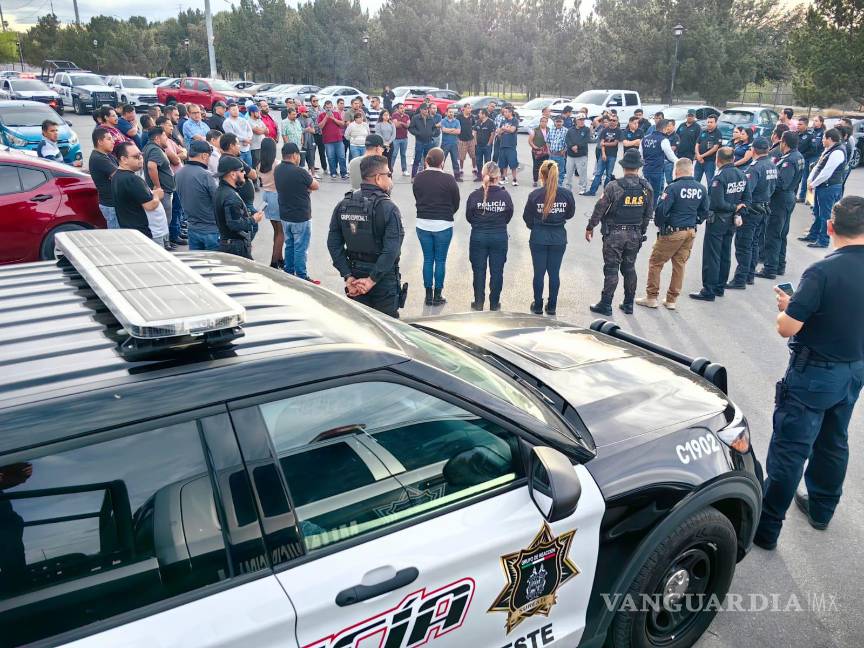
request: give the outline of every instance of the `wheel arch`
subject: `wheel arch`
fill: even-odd
[[[716,509],[729,519],[735,529],[738,539],[738,562],[744,557],[751,547],[756,524],[761,513],[762,488],[755,479],[741,474],[720,476],[684,497],[668,510],[664,517],[651,526],[644,529],[644,535],[636,541],[614,540],[605,547],[601,544],[597,575],[593,585],[586,618],[586,627],[578,648],[601,648],[605,643],[615,611],[608,608],[602,595],[625,594],[641,568],[657,546],[683,522],[698,511],[711,507]],[[624,567],[603,579],[599,568],[600,564],[621,565],[623,560]],[[605,561],[603,554],[609,552]]]
[[[60,229],[70,225],[79,227],[86,230],[97,229],[93,224],[83,221],[71,220],[58,223],[46,231],[39,244],[39,254],[40,260],[51,260],[49,259],[43,259],[43,250],[49,238],[55,235],[58,230],[63,231],[69,231]]]

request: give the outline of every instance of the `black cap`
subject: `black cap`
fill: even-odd
[[[757,137],[753,142],[752,146],[755,152],[756,150],[761,152],[768,151],[770,147],[770,141],[764,137]]]
[[[244,168],[242,161],[237,157],[226,155],[222,155],[219,160],[217,171],[220,177],[234,171],[242,171]]]
[[[638,150],[634,148],[629,148],[624,154],[619,163],[622,168],[627,169],[637,169],[643,167],[642,157]]]
[[[191,143],[189,149],[189,153],[191,156],[195,156],[207,153],[208,154],[212,152],[212,150],[210,146],[207,142],[195,139]]]
[[[226,103],[220,100],[215,103],[214,102],[213,108],[214,110],[219,107],[226,108],[228,108],[227,107]]]
[[[378,147],[383,147],[385,146],[383,138],[379,135],[375,134],[371,134],[366,136],[365,143],[365,148]]]

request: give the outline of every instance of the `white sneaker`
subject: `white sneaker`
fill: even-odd
[[[410,172],[406,171],[403,171],[402,173],[403,177],[410,177]]]
[[[512,181],[512,186],[518,186],[518,182],[515,180]]]
[[[651,298],[647,297],[641,297],[636,299],[634,303],[638,305],[656,309],[658,307],[658,303],[656,298]]]
[[[667,300],[663,302],[663,305],[669,310],[676,310],[677,307],[675,302],[671,302]]]

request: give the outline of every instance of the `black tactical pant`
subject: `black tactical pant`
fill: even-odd
[[[752,280],[755,273],[755,266],[758,254],[758,242],[757,235],[760,229],[764,227],[764,223],[767,211],[761,203],[755,204],[748,208],[741,227],[737,229],[735,236],[735,253],[737,264],[733,281],[737,285],[746,285],[748,279]]]
[[[352,298],[356,301],[397,319],[399,318],[400,279],[398,268],[394,268],[394,270],[383,275],[368,293]],[[359,279],[368,277],[375,264],[355,262],[351,264],[352,276]]]
[[[770,205],[770,214],[767,221],[766,228],[764,259],[765,271],[771,274],[781,274],[785,272],[787,239],[790,225],[791,215],[796,204],[794,190],[785,192],[776,192],[772,198]]]
[[[251,241],[243,239],[220,239],[219,244],[219,250],[222,252],[239,256],[252,260],[251,247]]]
[[[635,269],[635,262],[642,243],[642,234],[640,228],[617,229],[613,228],[603,237],[604,285],[601,298],[604,303],[611,303],[618,284],[619,271],[623,277],[624,295],[624,302],[631,303],[634,299],[637,286],[637,277]]]
[[[728,280],[731,267],[731,251],[733,239],[735,235],[734,214],[719,214],[715,213],[713,221],[707,224],[703,242],[702,277],[703,287],[702,294],[718,296],[723,295],[725,285]]]

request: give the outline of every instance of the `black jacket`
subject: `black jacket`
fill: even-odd
[[[246,205],[234,187],[221,180],[214,196],[213,201],[216,222],[221,239],[238,239],[251,240],[251,233],[254,228],[254,220],[249,214]]]
[[[419,112],[413,116],[409,125],[409,132],[418,140],[422,142],[427,143],[434,139],[436,132],[436,125],[433,117],[424,118]]]
[[[453,176],[438,170],[427,169],[416,175],[412,188],[415,197],[417,218],[434,220],[453,221],[455,212],[459,210],[461,199],[458,184]]]
[[[590,129],[586,126],[580,128],[575,125],[568,129],[565,139],[566,149],[566,153],[568,157],[582,157],[587,155],[590,138]],[[575,152],[573,149],[574,146],[578,148]]]
[[[736,212],[739,204],[746,203],[749,199],[746,177],[743,171],[731,164],[727,164],[716,173],[709,188],[710,208],[713,213],[720,215],[729,215]]]
[[[484,188],[479,188],[473,191],[469,196],[466,203],[466,218],[472,227],[472,231],[494,231],[498,230],[505,231],[513,215],[514,209],[512,198],[504,187],[497,185],[489,186],[487,197],[484,202]]]
[[[708,190],[700,183],[695,181],[692,176],[679,178],[667,186],[655,210],[655,223],[661,231],[666,227],[682,228],[687,227],[695,228],[697,224],[707,220],[709,208]]]
[[[531,231],[529,243],[540,245],[567,245],[567,236],[565,228],[566,221],[573,217],[575,212],[575,201],[572,193],[568,188],[558,187],[555,201],[548,214],[543,218],[543,207],[545,200],[546,189],[542,186],[530,193],[523,212],[523,220]]]

